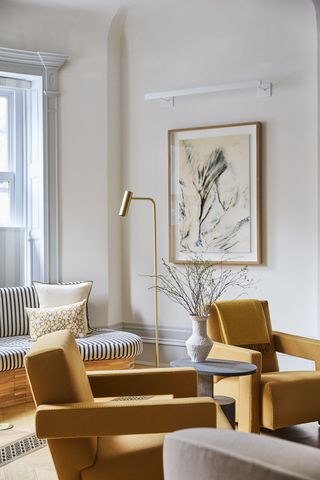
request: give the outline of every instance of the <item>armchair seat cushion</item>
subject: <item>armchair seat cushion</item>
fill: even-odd
[[[262,419],[262,426],[273,430],[294,424],[310,422],[320,418],[320,371],[291,371],[287,372],[273,372],[261,374]]]
[[[86,469],[81,472],[81,480],[122,480],[126,479],[135,480],[163,480],[162,467],[162,449],[164,434],[123,435],[107,436],[98,438],[98,449],[96,463],[91,467]]]
[[[261,415],[261,426],[273,430],[287,426],[302,423],[311,422],[318,418],[320,421],[320,371],[291,371],[287,372],[270,372],[261,374],[261,402],[262,406]],[[234,398],[236,402],[236,420],[238,420],[239,404],[240,400],[239,389],[239,380],[236,376],[222,379],[214,385],[215,395],[225,395]]]
[[[134,357],[142,353],[142,342],[141,338],[134,334],[120,331],[94,330],[90,336],[83,338],[76,339],[81,356],[84,361],[127,358]],[[29,336],[15,336],[13,337],[4,337],[0,338],[0,371],[6,371],[24,367],[24,357],[34,343],[31,341]]]

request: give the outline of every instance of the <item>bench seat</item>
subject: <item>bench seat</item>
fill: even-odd
[[[87,371],[112,370],[133,369],[135,356],[141,354],[142,350],[142,339],[136,335],[126,332],[95,329],[87,338],[76,339],[85,367]],[[0,408],[32,401],[32,395],[24,366],[24,357],[33,344],[28,335],[20,336],[4,337],[0,338]]]
[[[115,359],[132,358],[142,353],[142,342],[141,338],[134,334],[120,331],[113,331],[101,329],[95,329],[88,337],[76,339],[83,361],[108,360]],[[29,336],[15,336],[11,337],[4,337],[0,338],[0,372],[9,370],[22,368],[24,365],[24,357],[31,347],[34,342],[30,341]]]
[[[24,357],[33,344],[29,336],[29,323],[25,308],[39,308],[39,302],[36,291],[32,285],[23,287],[16,287],[0,288],[0,406],[3,407],[26,402],[33,399],[24,367]],[[90,327],[91,332],[87,337],[76,339],[86,370],[115,370],[133,368],[135,356],[142,354],[143,345],[140,337],[131,333],[106,329],[99,329]]]

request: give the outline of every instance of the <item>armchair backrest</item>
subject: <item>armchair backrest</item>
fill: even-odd
[[[75,340],[71,332],[67,330],[63,330],[45,335],[37,340],[31,348],[25,358],[25,364],[27,373],[36,405],[84,402],[95,402],[92,393],[85,369]],[[80,480],[80,471],[84,468],[93,464],[95,459],[97,448],[97,437],[80,439],[69,439],[49,440],[48,443],[59,477],[71,480]]]
[[[246,300],[232,300],[221,302],[217,302],[211,306],[208,324],[208,334],[213,341],[251,348],[255,348],[252,339],[252,332],[256,332],[258,338],[261,332],[260,338],[265,339],[268,343],[265,348],[260,349],[262,356],[262,372],[278,371],[279,367],[273,340],[272,329],[268,305],[268,301]],[[229,341],[234,337],[240,333],[242,342]],[[223,324],[223,317],[222,312],[224,312],[226,321],[230,320],[227,325],[228,331]],[[233,325],[237,332],[232,332]],[[261,339],[256,342],[261,344]]]

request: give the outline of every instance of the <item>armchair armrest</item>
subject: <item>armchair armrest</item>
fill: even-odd
[[[273,331],[273,335],[275,346],[276,351],[287,354],[315,361],[316,366],[316,370],[320,370],[320,340],[290,334],[276,331]]]
[[[210,353],[210,357],[220,359],[240,361],[256,364],[257,368],[257,373],[261,372],[262,361],[262,357],[261,353],[255,350],[251,350],[246,348],[239,347],[218,342],[214,342],[213,347]]]
[[[53,405],[40,405],[36,412],[36,433],[39,438],[61,438],[84,437],[114,435],[148,433],[163,433],[184,428],[203,427],[216,427],[216,407],[213,399],[202,397],[204,398],[163,400],[152,401],[146,400],[141,401],[93,403],[91,402]]]
[[[260,395],[260,387],[262,360],[262,356],[260,352],[257,351],[216,342],[214,342],[213,347],[210,353],[210,357],[220,359],[233,360],[247,362],[257,365],[257,370],[255,374],[246,376],[239,376],[239,402],[237,407],[238,411],[238,429],[245,432],[260,433],[260,412],[261,408]]]
[[[162,368],[158,369],[142,369],[130,370],[108,371],[101,373],[87,373],[92,391],[94,397],[119,396],[154,395],[173,394],[175,398],[197,397],[197,375],[195,370],[191,368]]]

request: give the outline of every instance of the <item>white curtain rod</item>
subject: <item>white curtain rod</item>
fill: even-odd
[[[197,87],[178,90],[166,91],[161,92],[147,93],[144,95],[144,99],[147,100],[169,99],[180,96],[187,96],[191,95],[204,94],[227,91],[231,91],[249,89],[257,88],[257,96],[261,97],[264,96],[272,96],[272,82],[265,82],[261,80],[256,81],[251,81],[236,83],[231,83],[223,84],[201,87]]]

